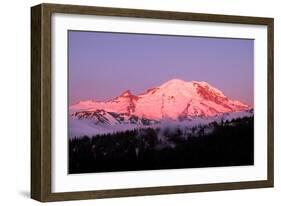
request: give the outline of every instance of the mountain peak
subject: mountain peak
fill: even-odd
[[[127,90],[123,92],[120,96],[124,97],[133,96],[133,95],[130,90]]]
[[[186,88],[186,87],[189,83],[186,81],[180,79],[174,78],[176,79],[172,79],[162,84],[160,87],[161,88],[168,91],[170,90],[171,91],[175,91],[179,89],[180,90]]]
[[[183,81],[185,80],[175,78],[164,83],[160,86],[149,89],[144,93],[137,95],[132,94],[130,90],[126,90],[119,96],[106,102],[84,101],[70,108],[74,111],[92,111],[103,110],[120,114],[124,114],[124,113],[137,116],[137,117],[158,120],[165,118],[169,118],[176,119],[180,117],[213,116],[229,112],[249,110],[249,106],[244,104],[237,100],[233,100],[225,96],[222,91],[203,81]]]
[[[178,84],[176,85],[180,84],[184,84],[187,82],[181,79],[175,78],[170,80],[169,80],[162,85],[165,85]]]

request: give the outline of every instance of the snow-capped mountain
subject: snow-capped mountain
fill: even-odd
[[[178,79],[173,79],[157,87],[149,89],[143,93],[138,95],[134,95],[128,90],[124,92],[119,96],[108,101],[102,102],[92,100],[82,101],[70,106],[70,112],[71,116],[81,119],[85,118],[88,119],[95,119],[99,122],[118,123],[132,121],[129,119],[138,119],[137,122],[148,121],[158,121],[164,118],[167,119],[183,119],[197,117],[211,117],[226,113],[244,111],[250,109],[250,106],[244,104],[237,100],[230,99],[223,94],[223,92],[213,87],[209,84],[205,82],[192,81],[188,82]]]

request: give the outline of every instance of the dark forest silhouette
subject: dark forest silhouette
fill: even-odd
[[[159,138],[160,129],[147,128],[145,129],[138,129],[110,134],[96,135],[92,137],[85,136],[77,138],[69,139],[69,173],[83,173],[102,172],[125,171],[147,170],[166,169],[191,168],[229,166],[254,165],[254,117],[245,117],[228,121],[214,122],[208,125],[195,127],[191,129],[192,132],[187,134],[181,129],[161,129],[161,134],[165,139]],[[212,132],[206,132],[208,128],[212,128]]]

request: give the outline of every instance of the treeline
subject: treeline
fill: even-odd
[[[188,168],[228,166],[251,165],[254,163],[253,155],[254,153],[254,117],[246,117],[229,121],[215,122],[207,126],[200,126],[192,128],[190,133],[178,128],[154,129],[150,128],[119,132],[112,134],[97,135],[92,137],[86,136],[69,140],[69,173],[83,173],[102,172],[123,171],[146,170],[165,169]],[[211,127],[211,132],[207,130]]]

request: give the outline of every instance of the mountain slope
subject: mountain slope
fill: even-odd
[[[104,102],[92,101],[94,100],[81,101],[76,104],[70,106],[70,114],[74,117],[76,116],[80,118],[89,118],[90,113],[95,114],[99,111],[102,111],[130,116],[134,116],[141,119],[154,120],[160,120],[164,118],[179,119],[197,117],[209,117],[231,112],[237,112],[251,109],[248,105],[242,103],[236,100],[232,100],[227,97],[219,90],[204,82],[192,81],[188,82],[178,79],[173,79],[166,82],[160,86],[150,89],[139,95],[134,95],[128,90],[124,92],[119,96],[111,100]],[[87,112],[87,115],[81,117],[81,112]]]

